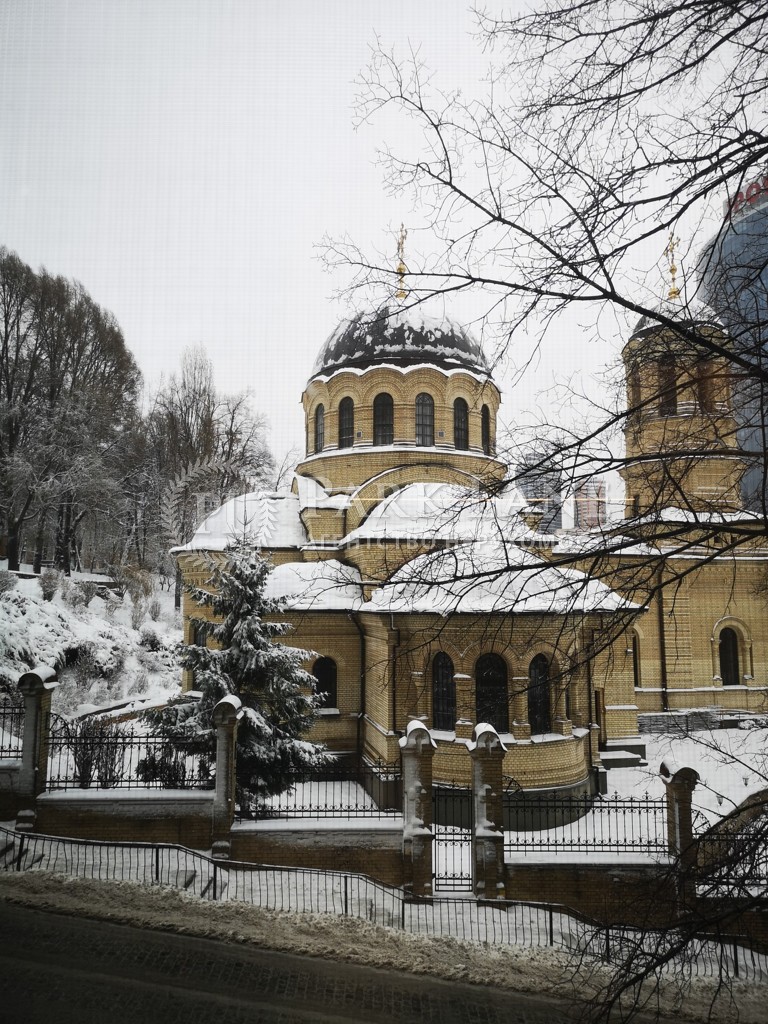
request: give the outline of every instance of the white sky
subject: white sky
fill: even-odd
[[[410,227],[418,220],[406,197],[387,197],[375,150],[385,142],[397,149],[398,133],[410,130],[392,119],[360,130],[353,129],[354,81],[366,65],[376,35],[403,53],[413,45],[447,88],[462,85],[471,90],[485,75],[487,59],[471,36],[475,21],[464,0],[0,0],[0,240],[31,266],[80,280],[98,303],[114,312],[150,388],[177,368],[184,347],[203,344],[215,362],[217,387],[224,392],[252,391],[256,407],[270,419],[272,448],[278,456],[294,445],[304,449],[300,395],[318,349],[349,308],[331,297],[348,279],[325,274],[314,248],[326,233],[395,252],[395,232],[402,219]],[[540,387],[551,387],[554,368],[601,366],[616,353],[592,343],[591,353],[580,350],[579,333],[569,330],[520,392],[506,393],[502,416],[508,423]],[[496,381],[504,389],[504,368]]]

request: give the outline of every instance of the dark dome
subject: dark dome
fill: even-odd
[[[707,326],[715,328],[725,333],[725,330],[716,313],[708,306],[699,302],[687,304],[671,299],[665,299],[655,308],[659,315],[675,321],[688,328]],[[663,330],[663,326],[652,316],[643,314],[629,337],[633,338],[659,330]]]
[[[460,367],[486,375],[490,372],[481,348],[464,328],[447,318],[435,318],[424,315],[419,306],[405,310],[384,305],[377,312],[361,314],[351,320],[343,321],[330,336],[321,349],[315,362],[311,376],[329,374],[344,368],[365,368],[379,364],[411,365],[423,363],[435,365],[448,369]]]

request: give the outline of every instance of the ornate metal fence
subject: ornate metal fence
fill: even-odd
[[[49,740],[49,764],[47,788],[51,790],[100,788],[105,789],[142,787],[158,789],[210,789],[215,783],[212,755],[187,753],[179,750],[162,738],[144,733],[104,718],[87,718],[72,723],[58,716],[52,716]]]
[[[359,765],[326,767],[314,772],[293,773],[286,788],[281,793],[266,797],[257,797],[242,803],[239,812],[239,819],[322,818],[340,818],[355,817],[384,818],[402,814],[402,783],[399,765],[367,762]]]
[[[592,852],[663,854],[667,852],[666,803],[665,799],[604,797],[566,797],[525,795],[505,799],[505,852],[517,851]]]
[[[22,706],[15,705],[6,700],[0,703],[0,758],[21,758],[24,719],[24,710]]]

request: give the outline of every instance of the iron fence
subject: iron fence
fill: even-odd
[[[416,934],[442,936],[491,945],[511,945],[531,948],[550,947],[598,961],[622,963],[630,953],[635,958],[652,956],[677,942],[677,932],[644,931],[621,925],[607,926],[556,904],[510,901],[480,902],[472,898],[414,899],[402,891],[357,874],[313,869],[288,868],[215,860],[202,853],[174,845],[104,842],[18,833],[0,827],[0,871],[49,871],[88,879],[170,886],[208,900],[240,902],[271,911],[326,914],[353,917]],[[682,954],[670,957],[669,971],[704,977],[768,980],[768,957],[750,947],[748,938],[738,935],[693,936]]]
[[[16,759],[21,757],[23,740],[24,712],[23,706],[19,706],[3,701],[0,705],[0,758],[9,758]]]
[[[266,797],[242,798],[238,810],[238,820],[256,820],[290,818],[387,818],[402,814],[402,783],[399,765],[366,762],[357,765],[325,767],[312,772],[295,772],[289,775],[286,787],[281,793]]]
[[[137,787],[155,789],[212,789],[215,783],[213,756],[206,754],[190,754],[180,750],[163,738],[144,733],[103,718],[85,718],[73,723],[53,715],[48,743],[49,760],[47,786],[48,790],[97,788],[104,789],[131,788]]]
[[[665,799],[580,796],[569,797],[517,795],[504,798],[505,851],[567,851],[583,853],[595,852],[665,854],[668,848],[666,816],[666,803]]]

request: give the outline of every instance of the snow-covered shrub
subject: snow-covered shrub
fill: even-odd
[[[74,779],[80,788],[89,788],[95,779],[102,788],[111,788],[121,779],[124,771],[123,764],[121,739],[122,731],[118,725],[106,718],[87,717],[75,722],[62,721],[59,726],[59,735],[68,749],[74,766]]]
[[[156,622],[159,620],[161,612],[161,604],[158,598],[154,597],[149,603],[148,608],[148,613],[152,621]]]
[[[70,608],[74,610],[84,607],[85,603],[83,594],[79,587],[71,582],[68,578],[64,577],[61,583],[61,596],[64,603]]]
[[[135,673],[129,692],[132,693],[141,694],[146,693],[149,687],[149,676],[147,670],[142,668]]]
[[[109,620],[113,619],[117,608],[121,605],[121,600],[114,594],[110,592],[107,592],[104,597],[104,611],[105,615]]]
[[[99,661],[101,674],[108,680],[117,679],[121,673],[124,667],[127,655],[126,649],[118,643],[114,643],[112,647],[108,649],[102,649]]]
[[[162,644],[156,630],[149,626],[143,626],[141,630],[139,642],[140,646],[149,651],[156,652],[161,649]]]
[[[98,586],[96,582],[92,580],[84,580],[78,584],[79,593],[81,593],[84,606],[87,607],[96,595],[98,590]]]
[[[5,593],[7,593],[16,587],[18,582],[17,576],[13,573],[7,570],[0,570],[0,596]]]
[[[156,672],[160,669],[161,664],[155,652],[150,651],[145,648],[141,648],[136,651],[136,658],[140,666],[150,672]]]
[[[139,599],[133,599],[133,606],[131,612],[131,625],[133,629],[137,630],[140,628],[146,617],[146,607],[143,601]]]
[[[57,569],[49,568],[42,571],[39,580],[41,586],[43,599],[47,601],[51,601],[60,585],[62,577],[62,575]]]
[[[83,688],[88,687],[94,679],[98,677],[100,674],[96,659],[94,647],[92,643],[84,643],[80,649],[74,663],[74,674],[78,687]]]

